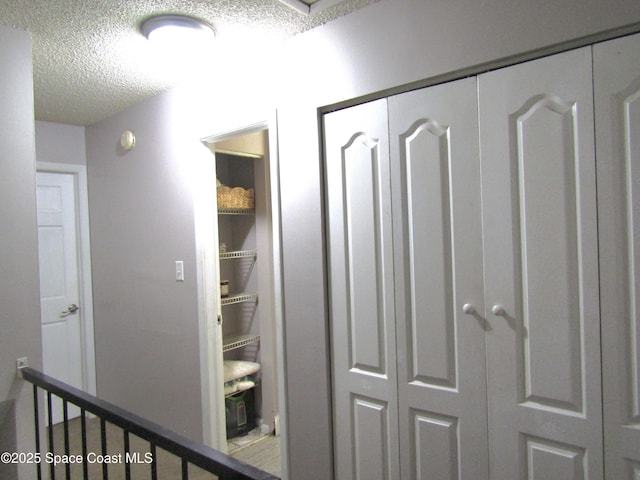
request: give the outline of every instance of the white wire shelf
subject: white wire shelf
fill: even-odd
[[[244,347],[248,345],[259,344],[260,340],[260,335],[243,335],[239,336],[232,337],[228,339],[224,339],[223,344],[223,352],[225,352]]]
[[[218,255],[220,259],[227,259],[248,258],[254,258],[258,255],[256,250],[241,250],[239,251],[234,251],[222,252]]]
[[[251,208],[219,208],[218,210],[218,214],[225,215],[252,215],[255,213],[255,209]]]
[[[246,302],[257,302],[258,298],[258,294],[252,293],[244,293],[240,294],[231,295],[228,297],[221,298],[221,306],[228,305]]]

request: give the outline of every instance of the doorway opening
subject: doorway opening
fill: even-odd
[[[41,321],[43,352],[43,372],[95,396],[96,384],[90,249],[86,168],[81,165],[38,162],[36,191],[41,305]],[[52,410],[52,420],[54,424],[62,421],[61,403],[58,399]],[[79,415],[79,409],[70,408],[68,415],[71,419]]]
[[[268,121],[225,134],[208,137],[202,141],[213,157],[208,174],[216,197],[211,199],[209,213],[201,209],[196,223],[209,224],[208,244],[202,248],[203,283],[212,287],[206,289],[204,307],[207,311],[207,340],[204,370],[208,371],[206,394],[208,401],[212,446],[276,475],[282,476],[285,440],[282,427],[285,406],[284,389],[284,364],[282,326],[282,296],[279,205],[277,174],[276,136]]]

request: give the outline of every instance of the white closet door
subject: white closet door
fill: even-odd
[[[605,453],[605,473],[608,480],[638,480],[640,476],[640,284],[640,160],[640,34],[594,45],[594,71],[598,175],[599,217],[603,362]]]
[[[487,344],[490,470],[494,479],[569,480],[602,479],[601,371],[595,175],[592,94],[591,49],[584,48],[481,75],[479,79],[479,105],[485,259],[485,287],[489,330]]]
[[[397,407],[396,343],[395,338],[392,235],[390,195],[389,158],[386,99],[325,115],[326,205],[328,224],[328,250],[334,429],[334,455],[337,480],[399,479]]]
[[[484,480],[488,479],[485,356],[481,218],[476,79],[470,78],[389,98],[390,143],[393,204],[397,316],[400,447],[402,478],[450,480],[455,479]]]

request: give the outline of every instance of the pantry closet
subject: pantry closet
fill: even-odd
[[[212,281],[205,292],[211,299],[209,317],[215,319],[216,332],[210,335],[211,362],[209,382],[216,384],[211,390],[225,393],[212,401],[214,419],[222,417],[226,420],[226,433],[223,422],[214,422],[213,428],[218,438],[217,448],[231,452],[274,433],[278,419],[278,389],[276,355],[276,278],[274,272],[274,232],[272,216],[269,147],[268,131],[263,129],[234,135],[204,139],[204,143],[214,156],[215,174],[210,180],[212,189],[216,194],[209,212],[212,217],[213,234],[205,249],[213,259],[210,266]]]
[[[325,151],[325,190],[331,337],[335,475],[337,479],[596,479],[640,479],[640,319],[636,305],[638,295],[640,179],[640,36],[636,35],[566,52],[325,114],[323,120]]]

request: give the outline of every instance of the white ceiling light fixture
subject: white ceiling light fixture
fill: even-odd
[[[167,46],[173,48],[188,48],[205,43],[211,42],[215,36],[213,27],[207,23],[197,18],[181,15],[170,14],[151,17],[144,21],[141,26],[141,31],[151,42]]]

